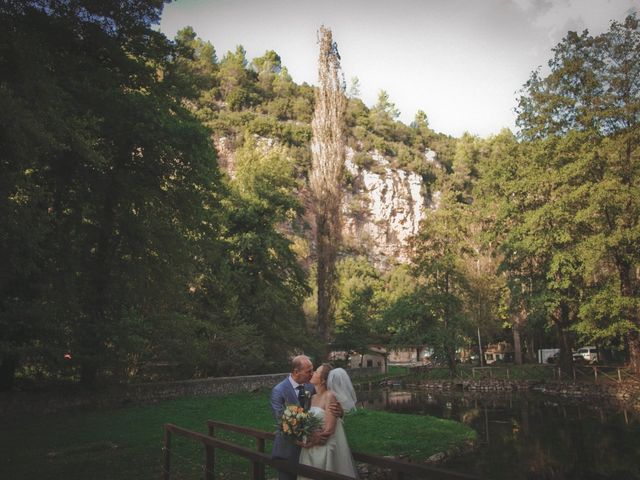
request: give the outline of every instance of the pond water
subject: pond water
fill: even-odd
[[[445,394],[407,389],[400,386],[394,388],[362,390],[358,392],[359,403],[364,407],[406,413],[429,415],[463,422],[478,432],[478,448],[475,452],[462,455],[442,466],[459,472],[472,473],[487,479],[530,480],[534,479],[555,480],[602,480],[607,479],[640,480],[640,415],[609,405],[564,400],[526,393],[493,394],[449,393]]]

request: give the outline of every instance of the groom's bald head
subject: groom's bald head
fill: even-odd
[[[294,380],[298,383],[307,383],[310,379],[313,373],[313,365],[310,359],[305,355],[298,355],[292,359],[291,368],[291,375]]]

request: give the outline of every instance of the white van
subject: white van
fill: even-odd
[[[598,362],[599,360],[597,349],[595,346],[586,346],[578,349],[573,355],[573,361],[580,361],[590,363]]]

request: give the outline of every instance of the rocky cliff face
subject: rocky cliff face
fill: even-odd
[[[346,248],[352,251],[366,254],[371,261],[379,267],[384,268],[396,263],[405,263],[409,261],[409,239],[418,233],[420,223],[429,209],[437,208],[438,200],[438,192],[433,193],[429,199],[425,199],[425,190],[422,178],[414,173],[391,168],[388,160],[383,156],[375,152],[369,154],[375,163],[368,169],[360,167],[354,163],[354,150],[348,149],[346,153],[345,165],[349,180],[349,186],[345,190],[343,200],[343,238]],[[224,138],[216,140],[220,166],[233,177],[234,163],[234,152],[230,142]],[[437,163],[434,152],[428,149],[425,153],[425,162]]]
[[[420,222],[424,216],[426,205],[422,190],[423,180],[418,174],[390,168],[389,163],[384,157],[376,153],[371,154],[375,164],[374,171],[363,169],[353,163],[354,151],[347,151],[345,166],[350,175],[352,188],[345,193],[343,209],[344,217],[344,234],[345,242],[357,250],[364,250],[372,261],[381,267],[396,262],[404,263],[408,261],[408,240],[418,232]]]
[[[227,173],[231,178],[235,178],[235,150],[232,141],[226,137],[221,137],[219,138],[214,138],[214,143],[217,153],[219,168]]]

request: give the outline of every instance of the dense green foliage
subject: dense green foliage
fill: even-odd
[[[570,329],[602,346],[626,344],[632,368],[640,372],[640,277],[638,273],[640,262],[640,161],[638,149],[640,138],[640,78],[638,74],[640,55],[640,29],[637,17],[631,15],[622,23],[613,22],[609,31],[596,37],[570,32],[554,50],[554,57],[549,63],[551,73],[543,79],[535,72],[524,88],[519,107],[519,122],[522,129],[524,156],[507,185],[517,185],[536,195],[521,196],[515,201],[520,203],[519,224],[507,232],[503,246],[508,269],[524,291],[528,288],[529,310],[539,310],[553,321],[559,333],[561,347],[568,353],[571,345],[565,338],[565,330]]]
[[[0,389],[10,388],[17,377],[38,382],[64,378],[89,384],[109,378],[118,381],[164,377],[183,378],[283,370],[293,351],[321,352],[324,348],[313,335],[315,318],[313,282],[315,253],[308,189],[314,87],[295,84],[276,51],[251,60],[241,46],[220,56],[188,26],[171,41],[152,28],[162,12],[162,1],[34,1],[4,2],[0,10],[0,265]],[[523,88],[518,105],[519,136],[507,130],[485,140],[466,133],[459,140],[433,132],[423,110],[409,126],[397,121],[398,110],[383,90],[370,108],[359,99],[359,80],[352,81],[346,111],[347,140],[355,165],[383,174],[374,154],[384,154],[391,166],[420,174],[425,194],[438,208],[429,211],[412,245],[412,263],[380,269],[368,259],[366,242],[349,244],[338,253],[338,295],[333,332],[334,348],[361,355],[377,344],[396,348],[428,346],[436,359],[455,369],[457,357],[484,342],[511,340],[517,361],[534,361],[537,348],[561,346],[565,368],[576,344],[595,344],[611,358],[628,358],[636,371],[640,370],[640,203],[639,180],[640,28],[634,15],[597,37],[570,32],[554,49],[547,75],[535,71]],[[349,214],[363,216],[367,206],[355,200]],[[355,188],[347,174],[344,188]]]
[[[5,4],[0,12],[2,25],[0,94],[2,159],[0,187],[3,226],[0,242],[2,273],[0,280],[1,387],[10,387],[16,372],[40,379],[79,375],[89,385],[101,377],[119,379],[134,376],[153,364],[163,364],[170,375],[182,377],[264,371],[287,362],[287,348],[273,348],[275,338],[295,346],[304,324],[301,306],[307,289],[304,275],[286,237],[275,228],[299,208],[295,195],[294,164],[276,153],[262,159],[255,145],[248,143],[238,154],[238,177],[231,183],[219,171],[209,132],[190,108],[198,102],[211,102],[220,91],[232,96],[252,82],[235,78],[234,69],[243,63],[241,48],[217,65],[213,46],[197,41],[187,29],[174,44],[150,27],[160,15],[162,2],[136,2],[135,6],[120,2],[22,2]]]
[[[536,71],[522,89],[518,109],[519,139],[507,130],[485,141],[466,135],[457,141],[450,174],[437,182],[442,193],[440,209],[423,221],[422,232],[415,240],[414,273],[418,282],[415,291],[394,306],[393,316],[403,344],[415,337],[441,351],[453,371],[453,349],[468,345],[476,330],[499,340],[501,321],[511,332],[516,362],[535,359],[535,349],[551,344],[561,348],[563,369],[571,367],[571,350],[578,342],[598,345],[606,360],[617,357],[615,351],[626,350],[632,370],[640,371],[640,238],[638,229],[640,189],[640,113],[640,30],[637,17],[631,16],[621,23],[613,22],[609,31],[596,37],[571,32],[555,47],[546,78]]]
[[[206,434],[205,420],[209,419],[247,426],[267,431],[274,431],[274,423],[270,413],[268,392],[250,394],[237,394],[226,396],[202,397],[165,401],[152,405],[33,418],[22,418],[3,426],[4,434],[0,440],[3,457],[0,473],[6,478],[80,479],[143,478],[159,478],[162,470],[162,424],[170,423]],[[379,411],[359,410],[346,417],[345,428],[353,449],[377,455],[408,455],[415,459],[421,459],[475,438],[475,431],[457,422],[425,416],[405,415]],[[180,478],[202,478],[203,457],[202,446],[193,441],[174,436],[172,440],[172,473]],[[216,450],[216,468],[226,478],[246,478],[250,467],[247,461]],[[255,449],[255,441],[250,437],[220,432],[219,436]],[[267,452],[272,447],[267,443]]]
[[[203,249],[217,249],[215,244],[204,245],[205,238],[216,237],[220,227],[219,208],[220,175],[205,131],[171,92],[172,67],[169,61],[172,46],[147,25],[158,16],[160,6],[142,5],[129,16],[116,4],[109,16],[92,3],[68,5],[20,2],[20,6],[10,4],[2,9],[2,141],[4,154],[2,166],[2,250],[1,317],[3,336],[3,369],[11,370],[11,358],[24,355],[51,364],[62,363],[64,352],[72,351],[84,382],[93,382],[99,368],[106,372],[136,366],[133,357],[144,352],[150,327],[170,315],[180,316],[187,293],[186,285],[198,269]]]
[[[219,58],[213,45],[198,38],[192,28],[186,26],[172,42],[151,28],[161,14],[162,2],[32,2],[9,2],[2,6],[2,77],[0,81],[2,163],[1,210],[3,220],[1,298],[0,385],[10,387],[16,374],[40,381],[64,377],[92,384],[99,379],[156,378],[160,371],[172,378],[282,369],[290,352],[314,344],[305,331],[302,303],[309,291],[305,271],[313,254],[308,241],[310,228],[300,198],[305,196],[310,160],[311,117],[314,103],[313,87],[295,84],[275,51],[249,61],[241,46]],[[356,98],[349,99],[349,128],[359,153],[375,148],[394,156],[397,166],[413,166],[427,178],[434,175],[418,161],[429,138],[451,141],[431,131],[423,113],[410,128],[395,121],[394,107],[383,92],[379,104],[370,110]],[[232,178],[225,177],[218,167],[212,142],[224,138],[233,150]],[[361,311],[356,320],[365,325],[368,317]]]

